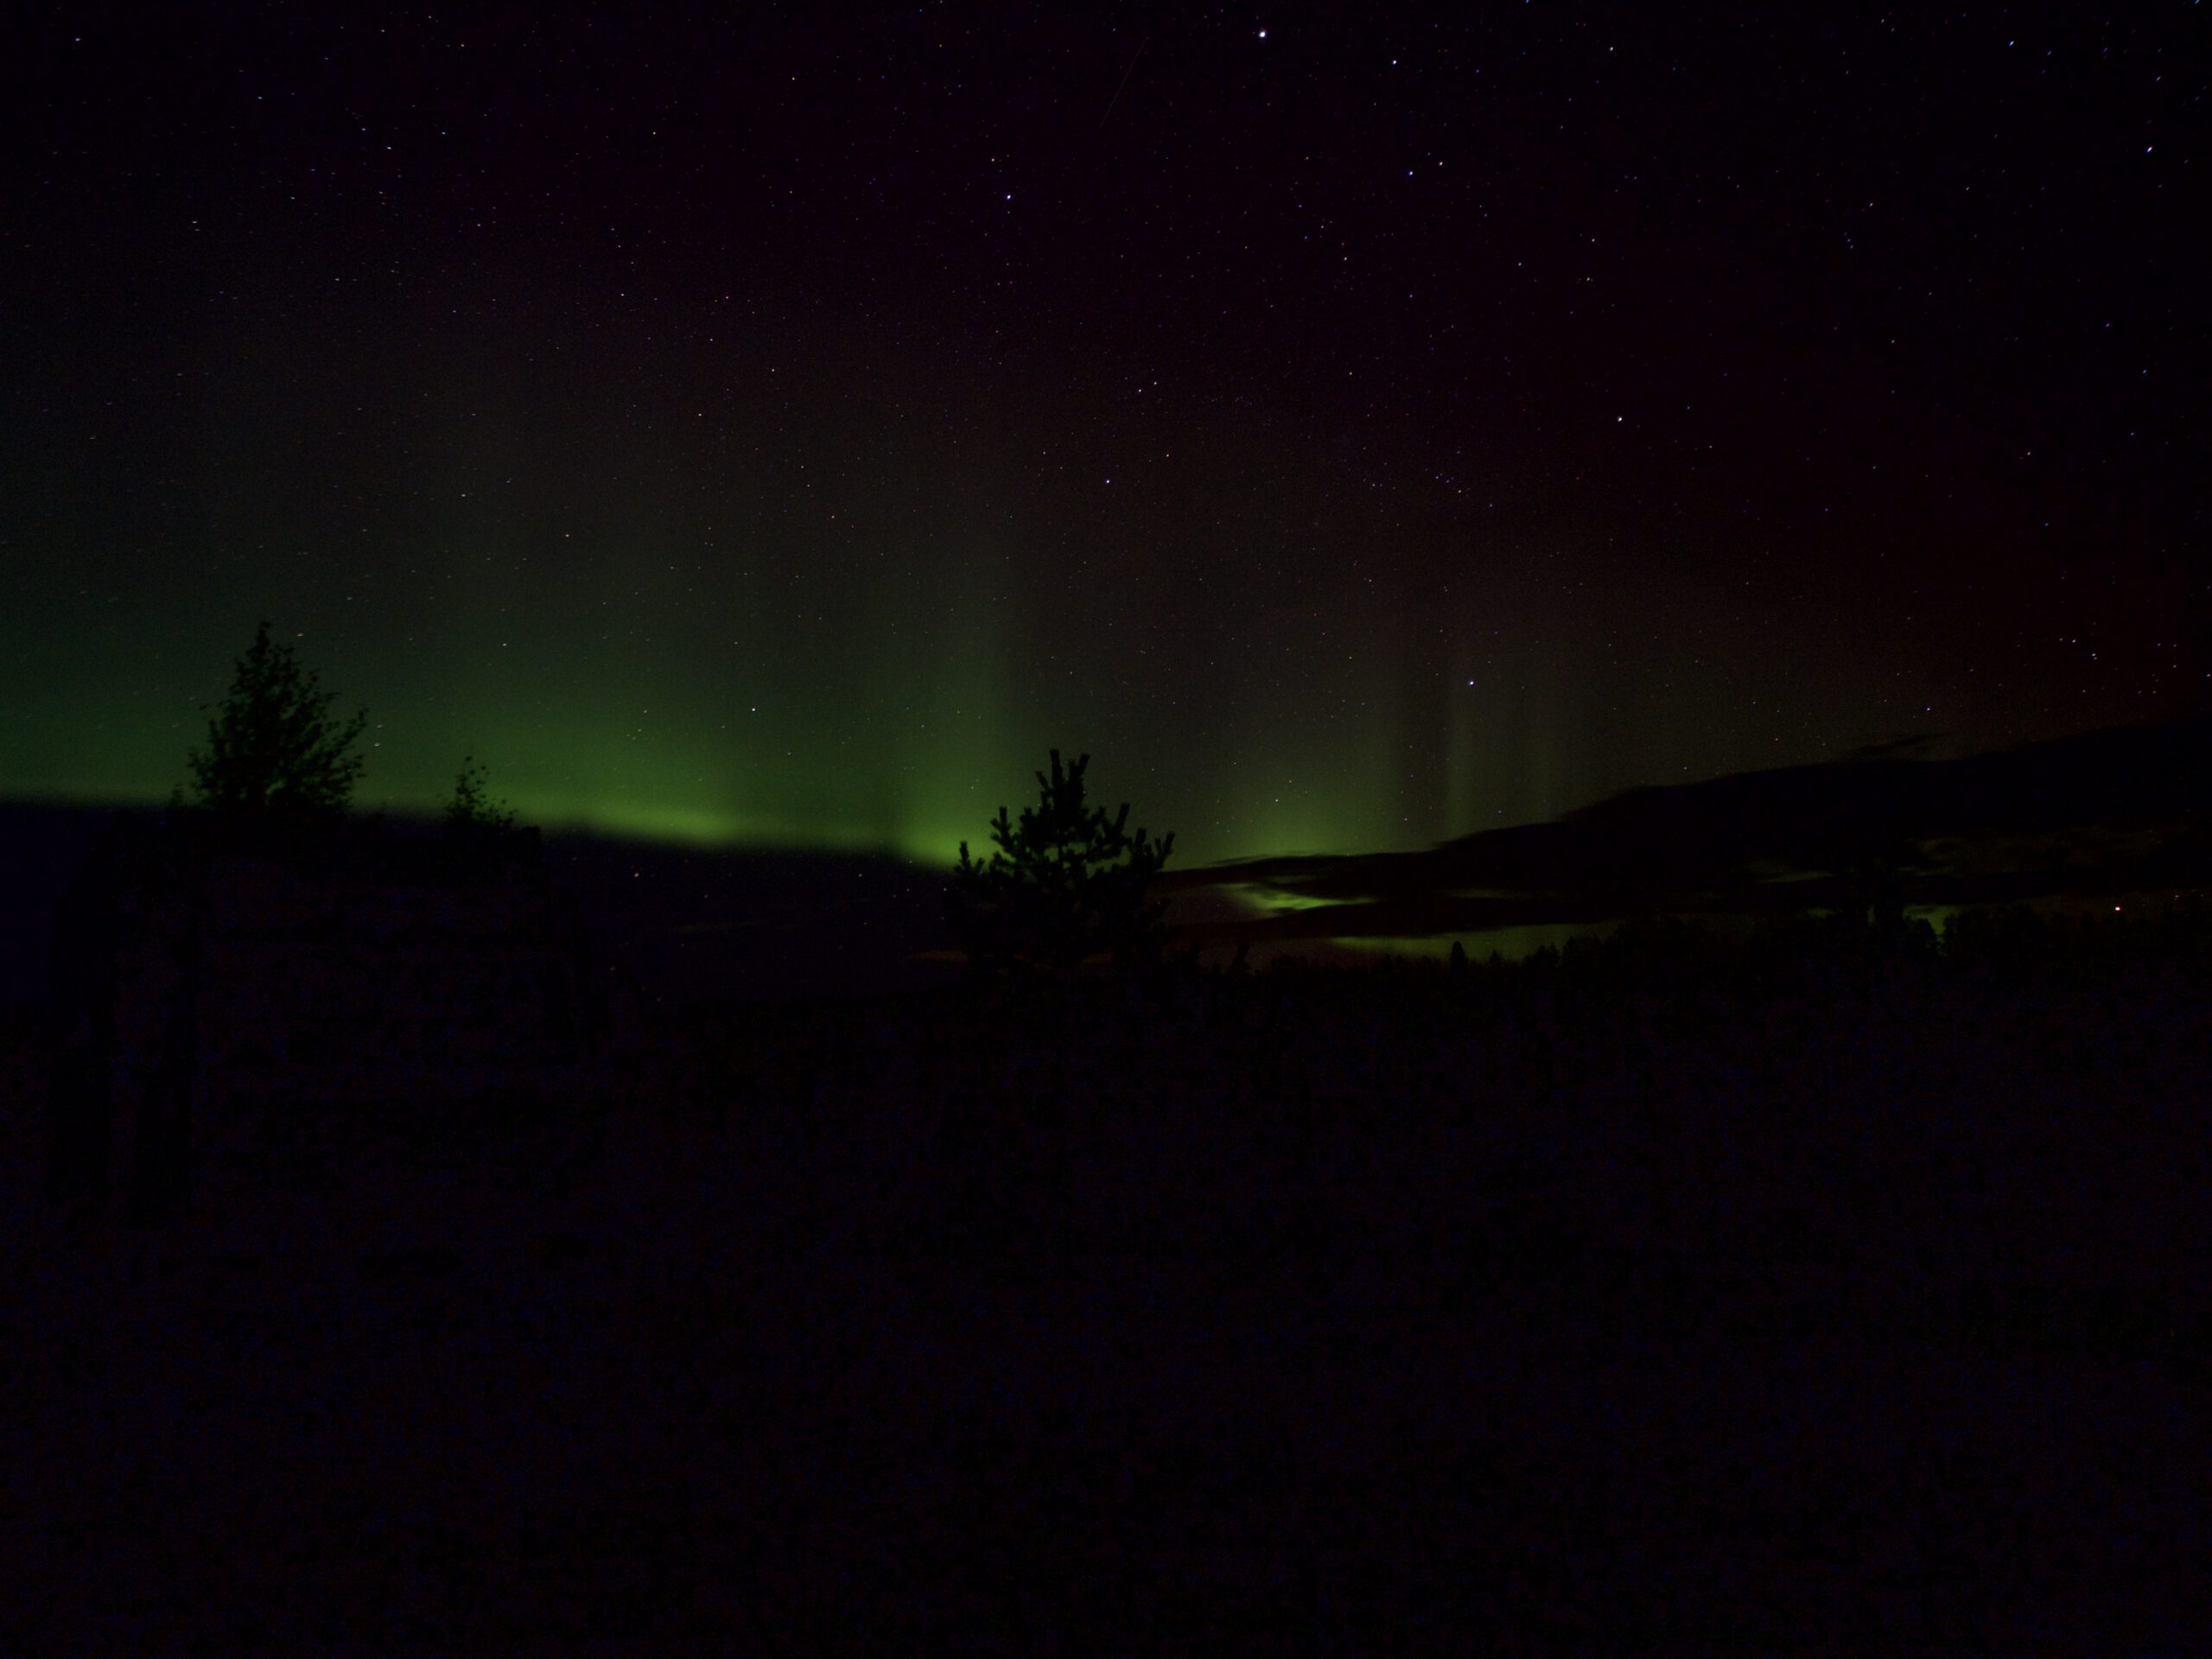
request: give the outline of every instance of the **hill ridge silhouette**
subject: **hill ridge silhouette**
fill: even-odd
[[[2089,731],[1957,759],[1916,760],[1881,753],[1630,790],[1551,821],[1474,832],[1422,851],[1266,857],[1168,874],[1169,892],[1240,888],[1299,906],[1255,921],[1240,932],[1253,943],[1301,938],[1411,938],[1545,923],[1597,922],[1653,910],[1750,913],[1859,903],[1870,885],[1896,888],[1904,903],[1936,906],[2212,884],[2212,715]]]

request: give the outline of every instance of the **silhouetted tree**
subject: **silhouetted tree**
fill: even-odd
[[[273,642],[264,620],[246,652],[237,663],[232,686],[219,713],[210,722],[207,746],[187,758],[197,803],[226,817],[316,817],[342,814],[365,763],[356,747],[368,720],[365,709],[342,722],[330,714],[334,696],[321,690],[317,675],[300,666],[291,646]]]
[[[475,834],[501,834],[516,829],[515,813],[503,803],[495,807],[486,792],[488,770],[469,756],[465,756],[462,767],[456,779],[454,794],[446,808],[445,823],[448,833],[462,836]]]
[[[1050,778],[1039,772],[1039,804],[1022,810],[1017,824],[1002,805],[990,829],[996,850],[986,864],[974,861],[964,841],[948,894],[948,916],[971,963],[984,976],[1027,970],[1065,978],[1080,964],[1104,956],[1123,970],[1153,966],[1160,959],[1166,901],[1147,902],[1147,892],[1173,849],[1173,833],[1154,842],[1143,827],[1127,833],[1128,804],[1112,818],[1085,802],[1084,777],[1090,757],[1084,754],[1064,769],[1058,750],[1052,750]]]
[[[488,771],[472,756],[465,758],[445,813],[444,837],[452,871],[466,877],[481,877],[541,868],[542,848],[537,830],[518,825],[513,810],[504,803],[494,804],[487,792]]]

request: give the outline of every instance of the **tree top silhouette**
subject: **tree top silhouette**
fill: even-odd
[[[245,654],[237,660],[230,690],[209,726],[207,745],[191,751],[187,761],[197,803],[226,816],[277,814],[320,816],[343,813],[365,763],[356,747],[368,720],[365,709],[342,722],[329,712],[334,696],[321,690],[316,673],[300,665],[292,646],[272,641],[269,622],[263,621]]]
[[[1086,753],[1064,768],[1058,750],[1051,751],[1051,775],[1035,773],[1040,793],[1039,806],[1024,809],[1016,823],[1002,805],[990,828],[996,849],[987,863],[976,861],[963,841],[948,896],[949,918],[972,965],[985,975],[1028,969],[1064,976],[1103,954],[1123,969],[1148,964],[1158,957],[1165,902],[1147,903],[1147,889],[1173,850],[1173,833],[1154,842],[1142,826],[1129,835],[1126,802],[1113,818],[1085,801]]]

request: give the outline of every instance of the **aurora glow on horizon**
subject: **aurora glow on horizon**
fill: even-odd
[[[1091,753],[1094,793],[1176,840],[1177,867],[1276,853],[1403,849],[1573,810],[1626,788],[1825,759],[1917,732],[1975,749],[2197,707],[2212,682],[2202,548],[2208,353],[2184,265],[2164,253],[2191,130],[2125,79],[2158,42],[2035,41],[2040,80],[1996,59],[1929,103],[1929,63],[1976,46],[1948,26],[1871,60],[1843,26],[1741,40],[1654,17],[1530,16],[1159,27],[1139,61],[1111,20],[887,16],[864,28],[718,19],[676,41],[640,24],[518,19],[481,32],[420,20],[369,36],[301,20],[279,35],[59,35],[30,47],[21,105],[49,142],[10,166],[22,245],[2,281],[11,372],[0,401],[0,798],[162,801],[262,617],[373,728],[360,805],[435,811],[468,753],[527,822],[696,844],[863,848],[944,863],[1058,749]]]

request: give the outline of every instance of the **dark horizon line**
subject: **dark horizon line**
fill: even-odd
[[[2163,731],[2202,728],[2212,767],[2212,713],[2167,716],[2100,727],[1953,755],[1926,757],[1909,753],[1942,741],[1948,733],[1923,732],[1866,745],[1832,760],[1726,772],[1681,782],[1633,785],[1554,816],[1464,832],[1418,849],[1338,852],[1281,851],[1240,855],[1165,872],[1157,880],[1163,887],[1219,884],[1246,877],[1296,874],[1341,861],[1417,861],[1491,838],[1592,823],[1643,804],[1681,800],[1696,791],[1850,773],[1893,777],[2008,760],[2024,764],[2038,757],[2056,762],[2069,749]],[[740,841],[717,846],[632,835],[575,823],[518,824],[538,831],[546,842],[578,841],[708,856],[873,861],[933,872],[940,867],[887,847],[876,849]],[[167,813],[178,803],[0,791],[0,809],[153,817]],[[345,809],[347,822],[389,822],[433,830],[443,823],[443,809],[378,804]],[[188,812],[209,810],[184,801]]]

